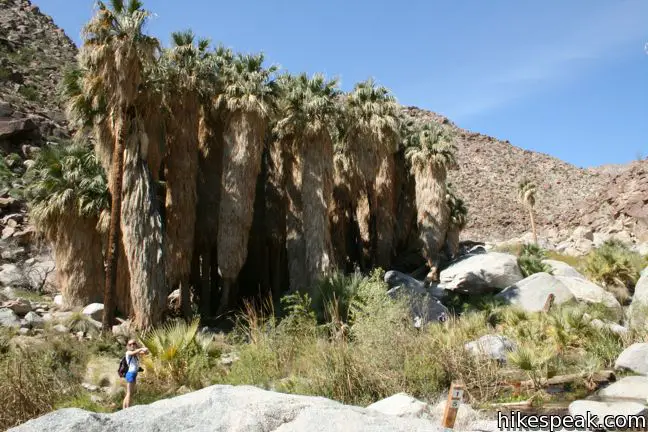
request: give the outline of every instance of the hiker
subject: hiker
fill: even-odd
[[[139,361],[139,356],[148,353],[148,349],[145,347],[139,348],[137,341],[130,339],[127,344],[127,350],[125,355],[125,359],[127,366],[127,370],[124,376],[127,384],[126,394],[123,403],[123,409],[128,408],[130,405],[132,394],[134,393],[135,389],[137,375],[140,370]]]

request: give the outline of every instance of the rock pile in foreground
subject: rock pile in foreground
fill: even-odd
[[[74,408],[62,409],[30,421],[10,430],[15,432],[36,431],[60,432],[75,431],[95,432],[104,431],[118,432],[179,431],[244,431],[248,432],[265,431],[311,431],[315,432],[344,431],[385,432],[389,431],[428,432],[441,431],[440,423],[422,419],[398,417],[359,407],[349,406],[323,398],[276,393],[249,386],[233,386],[215,385],[195,392],[145,405],[140,405],[111,414],[98,414]]]

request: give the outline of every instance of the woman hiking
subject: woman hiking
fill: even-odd
[[[127,385],[125,398],[124,398],[122,406],[124,410],[130,406],[132,394],[135,392],[135,388],[137,375],[140,369],[139,363],[139,356],[148,353],[148,349],[144,347],[140,348],[136,340],[130,339],[127,344],[127,349],[125,357],[128,368],[125,377]]]

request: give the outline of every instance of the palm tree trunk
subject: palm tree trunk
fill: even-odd
[[[255,113],[238,111],[230,114],[224,136],[225,143],[223,155],[223,175],[220,211],[219,215],[218,248],[219,265],[223,279],[229,282],[228,286],[232,286],[246,260],[249,235],[252,226],[257,182],[257,178],[261,169],[263,147],[266,130],[265,121]],[[227,292],[224,287],[223,293],[228,295],[236,293]]]
[[[443,168],[427,166],[415,168],[416,190],[417,221],[420,239],[423,247],[423,254],[430,268],[429,279],[437,279],[439,253],[444,245],[450,218],[450,210],[446,200],[446,174]]]
[[[386,270],[390,268],[393,252],[394,242],[395,216],[396,210],[394,184],[395,172],[395,162],[393,154],[390,154],[382,159],[375,182],[376,188],[376,207],[372,210],[375,214],[376,224],[376,230],[375,234],[376,242],[376,257],[375,264]]]
[[[128,138],[134,141],[127,146],[124,152],[123,198],[121,212],[121,228],[123,235],[125,252],[129,267],[132,302],[134,311],[134,327],[141,330],[150,328],[161,321],[166,302],[165,269],[163,258],[163,237],[159,205],[151,175],[140,156],[139,137],[134,133]]]
[[[208,248],[201,257],[200,264],[201,270],[200,275],[201,279],[200,288],[200,312],[203,319],[209,318],[211,314],[212,292],[210,283],[211,259],[211,252]]]
[[[358,190],[357,199],[355,206],[355,212],[359,233],[359,246],[360,265],[362,270],[366,270],[371,267],[373,250],[372,246],[371,229],[371,215],[370,194],[369,190],[371,186],[363,182],[362,188]]]
[[[120,236],[120,224],[122,200],[122,192],[124,169],[125,136],[127,132],[125,121],[125,116],[127,112],[127,108],[123,107],[121,112],[122,116],[117,129],[117,135],[111,160],[112,166],[110,171],[111,179],[111,210],[109,230],[109,238],[107,247],[106,268],[106,274],[104,293],[104,312],[102,324],[102,330],[105,332],[111,331],[114,318],[115,301],[114,297],[116,290],[118,263],[118,256]]]
[[[306,245],[304,236],[303,219],[303,207],[301,191],[302,187],[302,168],[303,162],[296,150],[296,146],[291,143],[286,145],[286,148],[291,148],[293,151],[286,155],[286,172],[288,179],[286,185],[286,189],[288,201],[288,210],[286,220],[286,244],[288,264],[289,282],[289,287],[292,292],[307,288],[306,263]]]
[[[167,251],[166,258],[166,268],[167,280],[170,287],[174,287],[180,284],[181,294],[181,307],[183,316],[188,319],[191,314],[190,295],[190,280],[196,217],[196,179],[198,168],[198,145],[199,109],[197,97],[193,95],[189,95],[182,97],[178,96],[177,104],[172,111],[169,122],[168,145],[168,153],[165,159],[165,175],[167,183],[165,204],[166,210],[165,233]]]
[[[62,292],[64,303],[67,308],[82,307],[90,303],[101,302],[104,291],[102,283],[105,279],[105,272],[103,264],[101,237],[96,228],[97,218],[84,218],[69,216],[59,220],[60,226],[53,241],[55,252],[55,259],[57,276]]]
[[[454,226],[450,226],[447,233],[446,238],[446,242],[447,254],[449,259],[454,259],[458,253],[459,249],[460,230]]]
[[[528,206],[529,213],[532,230],[532,231],[534,242],[537,246],[538,242],[537,233],[536,229],[535,220],[533,212],[533,208],[530,206]]]
[[[303,207],[303,229],[306,251],[305,257],[307,277],[306,283],[309,290],[318,278],[329,273],[332,265],[332,249],[329,212],[329,204],[332,200],[333,180],[333,145],[328,132],[313,138],[311,143],[307,143],[303,148],[302,186],[301,191]]]

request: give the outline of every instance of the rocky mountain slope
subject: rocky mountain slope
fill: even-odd
[[[550,156],[526,150],[488,136],[461,129],[442,116],[413,107],[403,108],[411,115],[443,123],[455,130],[457,139],[459,169],[450,173],[450,180],[467,203],[469,211],[469,223],[462,238],[486,241],[504,240],[522,235],[529,230],[528,213],[517,200],[517,183],[526,176],[538,185],[536,215],[540,233],[556,242],[568,236],[575,227],[584,224],[598,230],[622,216],[625,228],[644,237],[648,204],[646,200],[647,181],[644,169],[634,165],[617,167],[613,170],[581,169]],[[70,38],[28,0],[0,0],[0,126],[0,147],[6,156],[7,164],[23,164],[39,146],[51,137],[61,137],[68,135],[65,118],[56,94],[56,87],[65,68],[74,60],[77,50]],[[609,185],[617,185],[608,192]]]

